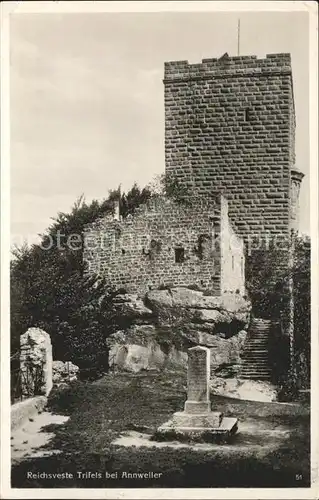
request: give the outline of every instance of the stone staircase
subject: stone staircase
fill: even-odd
[[[242,356],[242,365],[240,374],[240,378],[245,379],[271,381],[271,374],[268,357],[268,343],[271,321],[259,318],[254,318],[250,325]]]

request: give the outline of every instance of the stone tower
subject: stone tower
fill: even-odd
[[[184,186],[188,187],[193,195],[208,195],[214,190],[224,194],[229,199],[229,214],[242,236],[277,236],[289,237],[290,229],[296,227],[299,186],[303,175],[295,169],[295,116],[291,61],[290,54],[271,54],[260,60],[253,56],[230,57],[226,54],[219,59],[204,59],[200,64],[190,64],[186,61],[165,62],[165,149],[166,173],[173,176]]]

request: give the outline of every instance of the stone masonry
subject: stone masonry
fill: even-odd
[[[165,62],[165,142],[166,172],[174,176],[184,186],[188,187],[193,194],[205,195],[213,190],[222,192],[229,201],[229,214],[242,236],[289,236],[289,230],[295,216],[296,196],[296,184],[300,184],[302,175],[295,174],[295,117],[291,63],[290,54],[272,54],[263,59],[258,59],[254,56],[230,57],[226,54],[219,59],[204,59],[200,64],[190,64],[186,61]]]

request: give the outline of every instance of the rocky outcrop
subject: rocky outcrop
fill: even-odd
[[[240,366],[240,355],[246,336],[246,328],[249,321],[251,304],[238,294],[229,294],[221,296],[212,296],[205,293],[184,288],[173,288],[169,290],[157,290],[148,292],[144,299],[126,294],[120,295],[116,303],[117,311],[121,311],[122,319],[128,321],[128,326],[112,335],[107,341],[110,348],[109,357],[111,368],[136,372],[143,370],[160,370],[168,366],[173,367],[186,367],[187,361],[187,349],[195,345],[202,345],[210,348],[212,373],[219,373],[223,376],[231,376],[236,375]]]
[[[53,361],[53,382],[54,386],[58,387],[62,385],[66,385],[77,380],[79,371],[79,367],[71,362]]]

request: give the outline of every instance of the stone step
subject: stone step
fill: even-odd
[[[245,349],[243,352],[243,354],[255,354],[268,355],[268,351],[264,349],[250,348],[252,349]]]
[[[252,320],[250,324],[250,326],[260,326],[269,327],[271,326],[271,322],[268,323],[268,322]]]
[[[266,347],[267,345],[268,347],[268,341],[251,341],[247,343],[246,342],[246,346],[251,346],[253,347],[257,345],[262,345]]]
[[[254,328],[249,328],[249,331],[252,332],[265,333],[269,333],[270,329],[269,327],[252,327]]]
[[[262,346],[257,345],[259,346],[246,346],[244,350],[244,352],[250,352],[259,353],[257,352],[264,353],[268,353],[268,349],[266,349],[266,346],[260,345]]]
[[[268,351],[267,346],[245,346],[243,352],[250,352],[252,351],[262,353],[268,353]]]
[[[250,336],[247,338],[264,338],[262,337],[268,338],[269,336],[269,332],[259,332],[253,331],[255,332],[250,332]]]
[[[267,365],[262,366],[258,366],[254,365],[256,366],[246,367],[242,367],[242,373],[249,373],[253,372],[260,373],[270,373],[270,371]]]
[[[248,364],[256,362],[261,363],[259,362],[264,362],[268,361],[268,357],[259,357],[252,356],[248,357],[244,357],[242,359]]]
[[[268,338],[269,336],[269,332],[258,332],[254,331],[249,333],[249,337],[247,338]]]
[[[252,337],[247,340],[246,344],[253,343],[268,343],[269,341],[269,337]]]
[[[248,329],[249,331],[254,332],[268,332],[270,331],[270,327],[269,326],[255,325],[251,325]]]
[[[260,365],[262,366],[257,365],[253,365],[251,366],[243,366],[241,367],[241,371],[245,372],[249,372],[251,371],[256,372],[260,370],[261,371],[265,371],[270,372],[269,366],[267,365]]]
[[[250,366],[254,364],[268,364],[268,359],[266,358],[253,358],[255,359],[250,358],[246,359],[243,360],[243,365],[246,366]]]
[[[251,358],[252,357],[259,356],[264,357],[262,356],[266,357],[268,356],[268,352],[266,350],[266,352],[262,350],[257,350],[249,349],[251,350],[246,350],[242,353],[242,357],[247,355]]]
[[[270,325],[255,324],[251,324],[253,325],[250,325],[249,330],[253,331],[260,330],[265,330],[269,331],[270,329]]]
[[[261,318],[254,318],[249,327],[248,334],[243,351],[241,356],[242,362],[241,368],[239,376],[245,379],[258,380],[271,380],[271,370],[269,366],[269,351],[268,353],[269,344],[271,320],[265,320]]]
[[[245,345],[245,348],[259,348],[257,347],[264,348],[266,351],[268,347],[268,343],[262,342],[257,342],[253,343],[249,343]]]
[[[254,341],[262,341],[262,340],[264,341],[269,340],[269,335],[253,335],[255,336],[251,336],[247,338],[247,342]]]
[[[270,373],[270,370],[268,366],[267,365],[265,366],[260,366],[262,367],[256,366],[247,367],[243,366],[241,370],[241,371],[246,373],[250,372],[263,373]]]
[[[251,322],[256,322],[260,323],[271,324],[272,320],[263,318],[253,317],[255,318],[252,318]]]
[[[259,377],[257,376],[264,377],[271,377],[271,373],[270,372],[266,372],[257,371],[253,372],[242,372],[241,371],[240,376],[255,377]]]
[[[263,370],[270,371],[270,369],[268,365],[267,364],[257,365],[259,364],[255,364],[253,365],[243,365],[241,368],[241,370],[246,371],[250,371]]]
[[[244,358],[243,360],[243,364],[249,366],[255,363],[258,364],[263,364],[268,363],[268,358]]]
[[[244,360],[242,365],[243,367],[247,367],[249,368],[253,366],[262,366],[269,367],[268,360]]]

